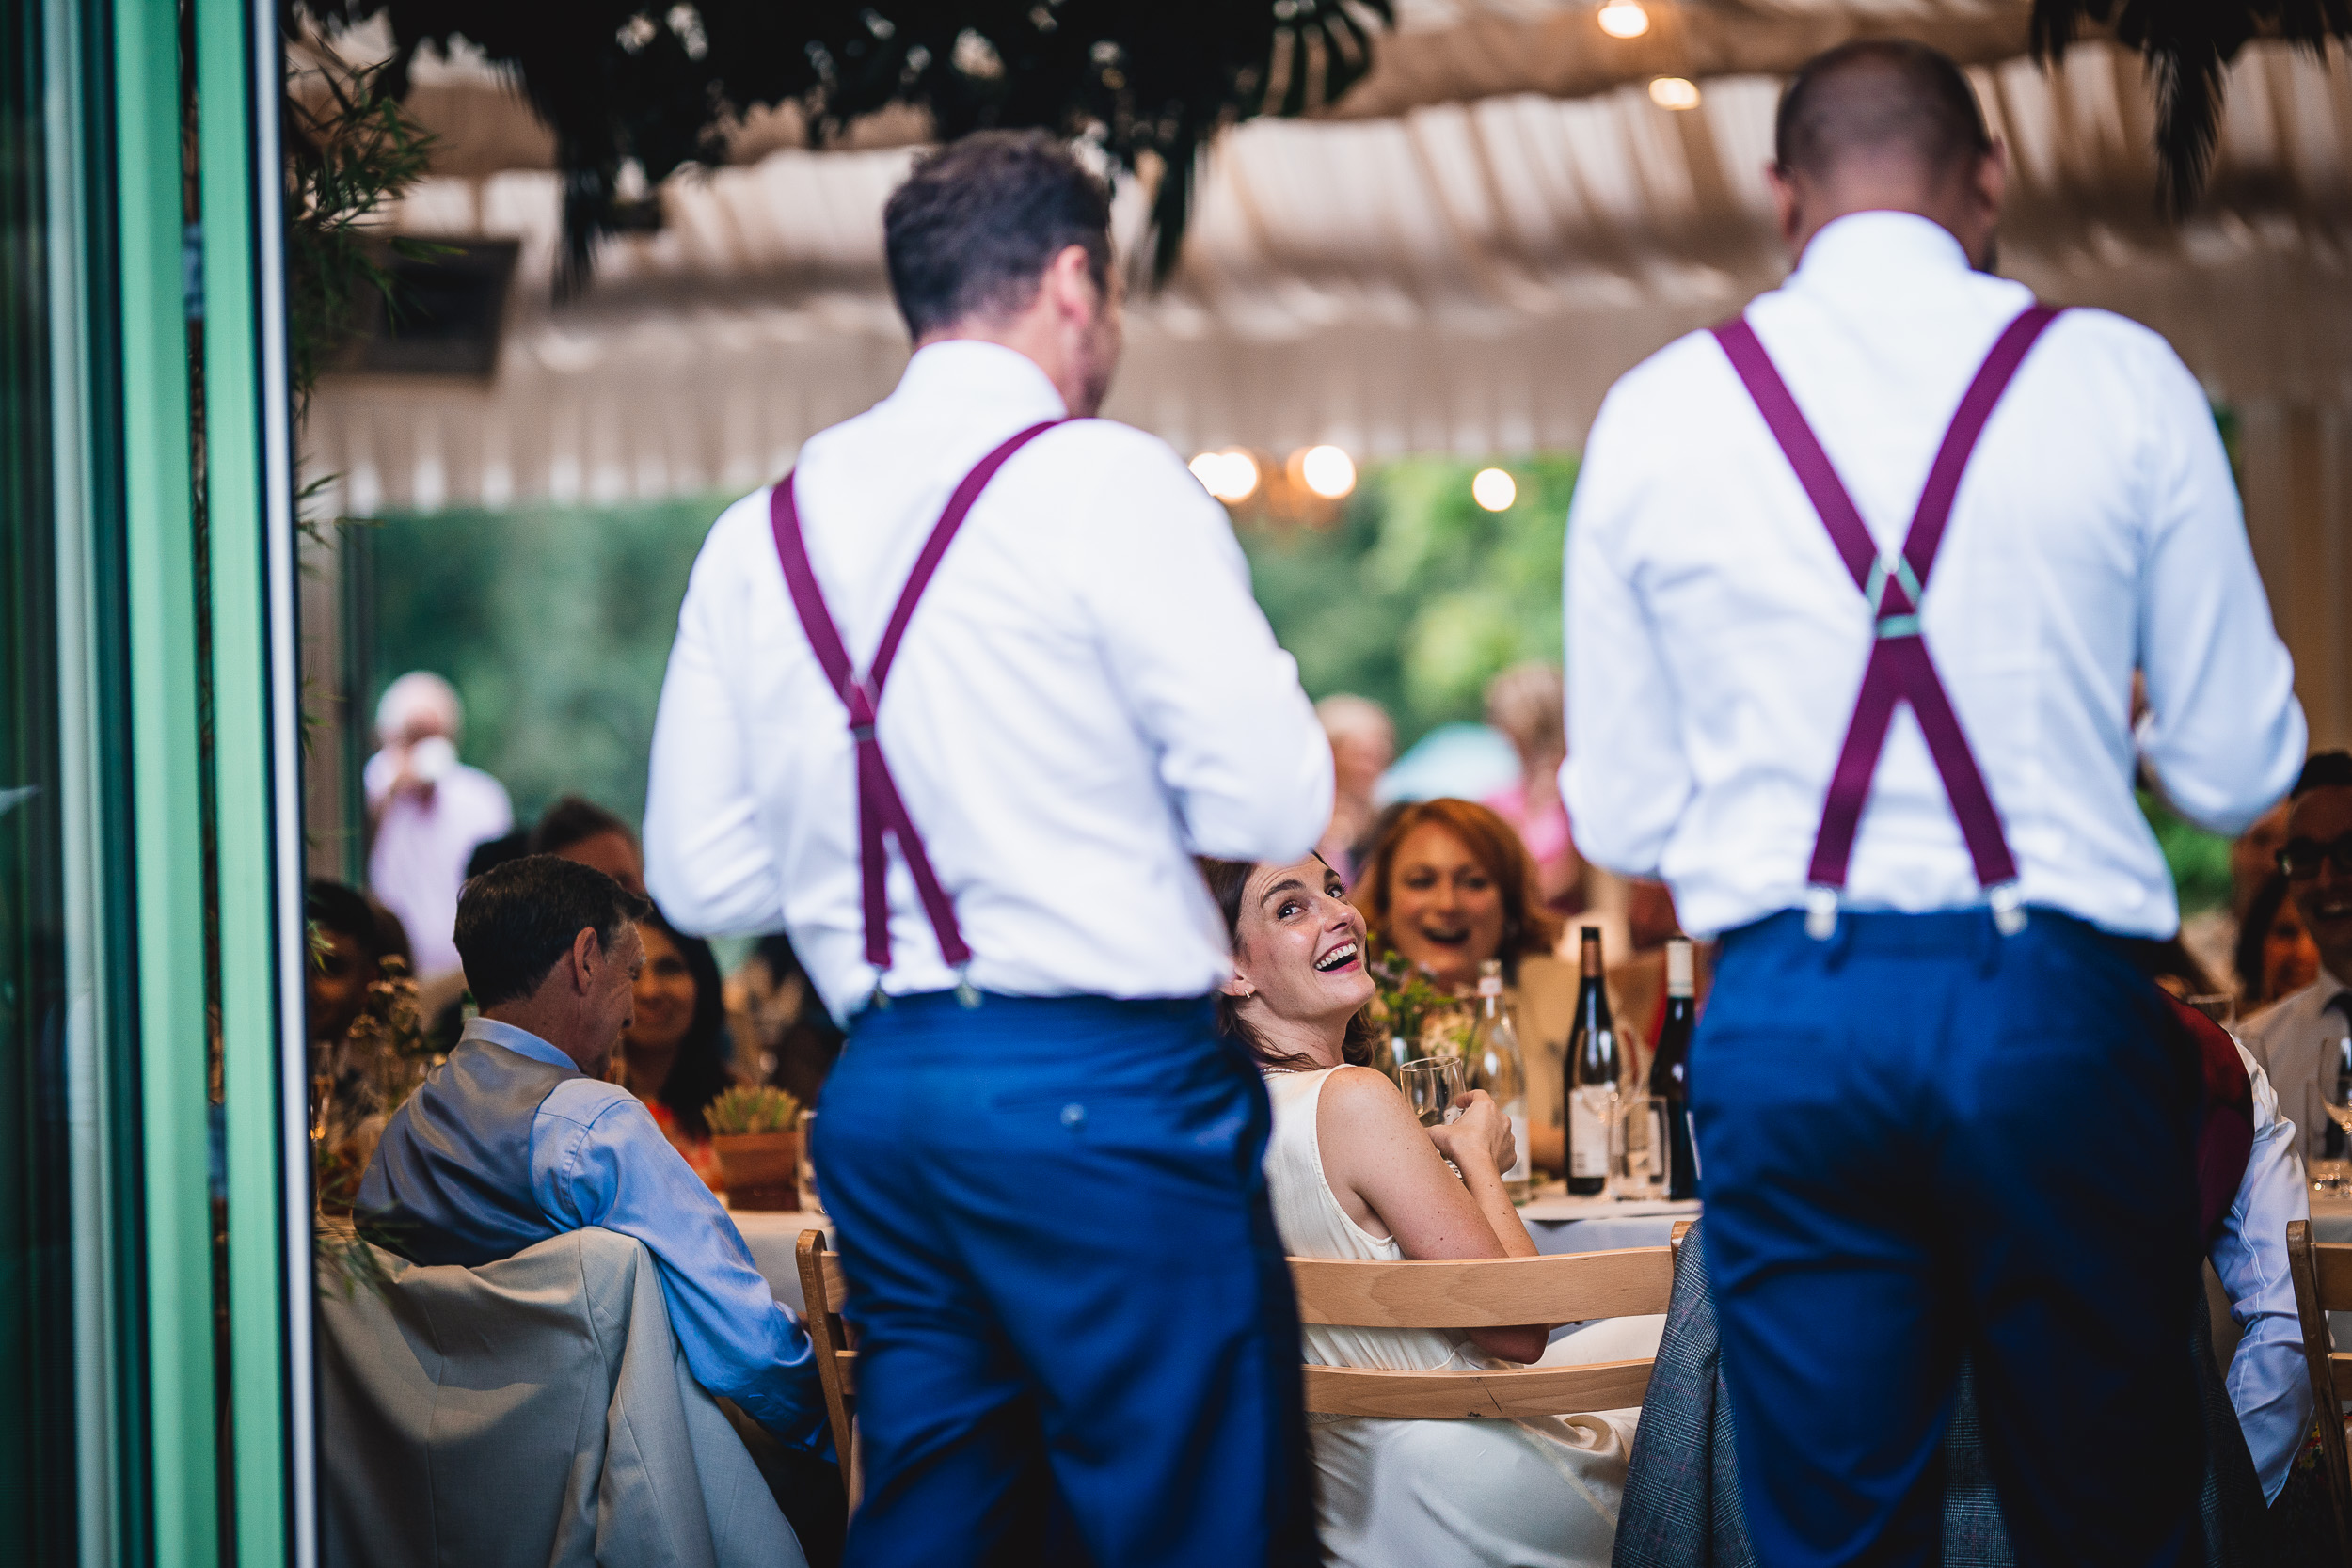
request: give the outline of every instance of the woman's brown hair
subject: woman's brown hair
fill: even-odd
[[[1486,871],[1502,894],[1505,922],[1498,952],[1507,978],[1516,983],[1518,962],[1523,957],[1549,955],[1557,948],[1563,921],[1541,901],[1537,866],[1515,830],[1499,815],[1484,805],[1454,798],[1441,798],[1401,806],[1387,820],[1350,895],[1365,914],[1373,940],[1383,949],[1395,947],[1388,927],[1391,911],[1391,887],[1397,854],[1405,840],[1418,828],[1435,823],[1454,836]]]
[[[1198,865],[1227,926],[1229,944],[1237,943],[1239,916],[1248,882],[1259,863],[1199,857]],[[1314,1069],[1320,1065],[1304,1056],[1272,1051],[1255,1029],[1240,1016],[1241,999],[1220,990],[1216,998],[1216,1023],[1222,1034],[1242,1043],[1263,1067],[1280,1070]],[[1348,1020],[1342,1049],[1343,1062],[1365,1067],[1373,1061],[1373,1032],[1362,1009]]]

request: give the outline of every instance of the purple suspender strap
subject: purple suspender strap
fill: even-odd
[[[1752,328],[1738,317],[1713,330],[1801,483],[1851,575],[1874,610],[1876,633],[1847,734],[1833,773],[1808,872],[1808,930],[1819,939],[1831,935],[1863,807],[1898,702],[1910,702],[2002,932],[2023,927],[2016,867],[1997,811],[1920,632],[1920,602],[1966,466],[1991,413],[2030,348],[2059,311],[2036,304],[2009,323],[1968,388],[1936,454],[1900,552],[1882,560],[1847,490]]]
[[[817,582],[805,546],[789,473],[771,490],[771,528],[788,590],[803,628],[830,685],[845,705],[854,744],[866,961],[882,973],[891,967],[885,832],[897,839],[945,959],[960,973],[959,993],[968,1005],[977,1000],[966,974],[973,955],[961,931],[952,901],[939,880],[878,743],[876,716],[887,676],[917,603],[978,496],[1007,460],[1035,437],[1063,421],[1050,420],[1022,430],[991,451],[961,480],[917,557],[864,678],[859,678]]]

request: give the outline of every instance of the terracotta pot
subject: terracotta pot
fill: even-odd
[[[761,1212],[796,1211],[802,1208],[799,1190],[799,1133],[788,1131],[748,1134],[714,1134],[710,1142],[719,1161],[730,1208]]]

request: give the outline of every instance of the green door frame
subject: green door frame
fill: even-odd
[[[246,1567],[315,1561],[311,1350],[311,1196],[308,1137],[299,705],[280,139],[284,70],[276,5],[245,0],[196,0],[196,58],[204,320],[205,455],[223,1087],[226,1119],[234,1517],[238,1561]]]
[[[302,1015],[304,935],[292,499],[278,116],[283,70],[275,7],[236,0],[197,0],[194,8],[203,332],[204,549],[198,543],[183,241],[180,39],[175,7],[159,0],[113,0],[128,540],[137,946],[149,1302],[149,1402],[155,1561],[209,1568],[227,1551],[251,1568],[316,1561],[311,1424],[310,1173]],[[229,1377],[216,1387],[209,1158],[201,676],[209,676],[228,1227]],[[199,594],[209,594],[210,648],[199,641]],[[230,1465],[229,1519],[222,1519],[221,1464]],[[221,1396],[231,1440],[219,1450]]]

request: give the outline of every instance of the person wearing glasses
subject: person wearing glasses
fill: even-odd
[[[2237,1036],[2265,1069],[2278,1092],[2281,1111],[2299,1130],[2298,1149],[2305,1162],[2346,1159],[2345,1137],[2327,1117],[2317,1080],[2324,1050],[2352,1030],[2352,752],[2329,751],[2311,755],[2294,787],[2285,845],[2277,853],[2278,867],[2287,879],[2288,895],[2320,957],[2317,977],[2242,1023]]]

